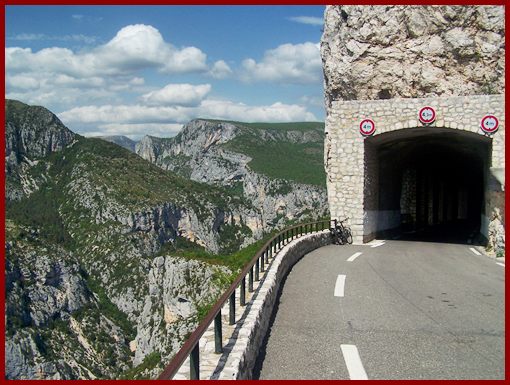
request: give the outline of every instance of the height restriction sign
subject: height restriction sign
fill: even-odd
[[[481,128],[485,133],[490,134],[496,132],[499,126],[499,122],[497,118],[493,115],[485,115],[481,121]]]
[[[435,111],[432,107],[427,106],[422,108],[419,112],[419,120],[424,124],[429,124],[435,121],[436,116],[436,112]]]
[[[360,133],[364,136],[370,136],[374,134],[375,130],[375,124],[373,120],[369,119],[365,119],[361,121],[360,126]]]

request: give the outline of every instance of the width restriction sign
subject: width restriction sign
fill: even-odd
[[[360,133],[364,136],[370,136],[374,134],[375,130],[375,124],[373,120],[369,119],[365,119],[361,121],[360,126]]]
[[[436,113],[434,109],[429,106],[427,106],[422,108],[419,112],[419,120],[424,124],[429,124],[435,121],[436,117]]]
[[[497,118],[493,115],[485,115],[481,121],[481,128],[485,133],[490,134],[496,132],[499,126],[499,122]]]

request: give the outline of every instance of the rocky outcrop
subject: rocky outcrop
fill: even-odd
[[[436,96],[492,94],[504,93],[504,64],[505,52],[504,7],[500,6],[328,6],[325,13],[325,27],[321,43],[321,55],[331,60],[323,60],[325,80],[325,97],[327,106],[334,100],[363,100]]]
[[[248,201],[260,212],[262,228],[269,229],[278,227],[289,221],[324,215],[327,211],[326,188],[275,178],[270,178],[251,169],[249,163],[253,159],[246,154],[232,150],[228,146],[229,142],[236,140],[248,130],[262,142],[280,141],[294,143],[322,142],[323,136],[321,132],[299,130],[277,131],[250,129],[234,123],[200,120],[193,120],[185,126],[176,138],[159,138],[146,136],[136,145],[136,153],[164,169],[171,170],[195,181],[221,186],[232,189],[238,188],[244,198]]]
[[[76,134],[67,129],[55,115],[43,107],[26,105],[20,102],[12,100],[5,100],[6,113],[5,130],[5,169],[6,177],[9,181],[5,188],[6,198],[12,200],[18,200],[38,189],[39,182],[27,174],[30,167],[36,165],[39,159],[44,157],[53,152],[60,151],[76,139]]]

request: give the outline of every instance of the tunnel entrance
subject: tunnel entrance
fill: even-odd
[[[366,167],[364,207],[365,217],[365,241],[378,237],[389,237],[397,235],[405,239],[456,242],[483,241],[483,237],[479,237],[481,226],[481,219],[485,209],[485,193],[490,160],[491,140],[481,135],[465,131],[432,127],[425,127],[393,131],[365,139],[365,163]]]

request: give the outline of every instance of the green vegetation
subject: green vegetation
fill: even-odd
[[[272,129],[279,131],[302,131],[319,130],[320,132],[324,132],[325,122],[300,122],[278,123],[250,123],[235,121],[230,121],[210,119],[198,119],[215,123],[229,123],[233,124],[237,126],[242,126],[255,129],[267,130]]]
[[[103,315],[110,319],[122,329],[126,336],[129,340],[133,340],[136,336],[136,332],[133,326],[124,313],[118,309],[118,307],[110,301],[104,290],[97,281],[90,276],[87,276],[87,285],[90,290],[98,296],[99,309]]]
[[[135,379],[149,379],[149,377],[143,374],[145,371],[149,371],[157,367],[161,362],[161,354],[158,352],[152,352],[146,356],[142,362],[137,366],[128,370],[120,375],[120,379],[132,380]]]

